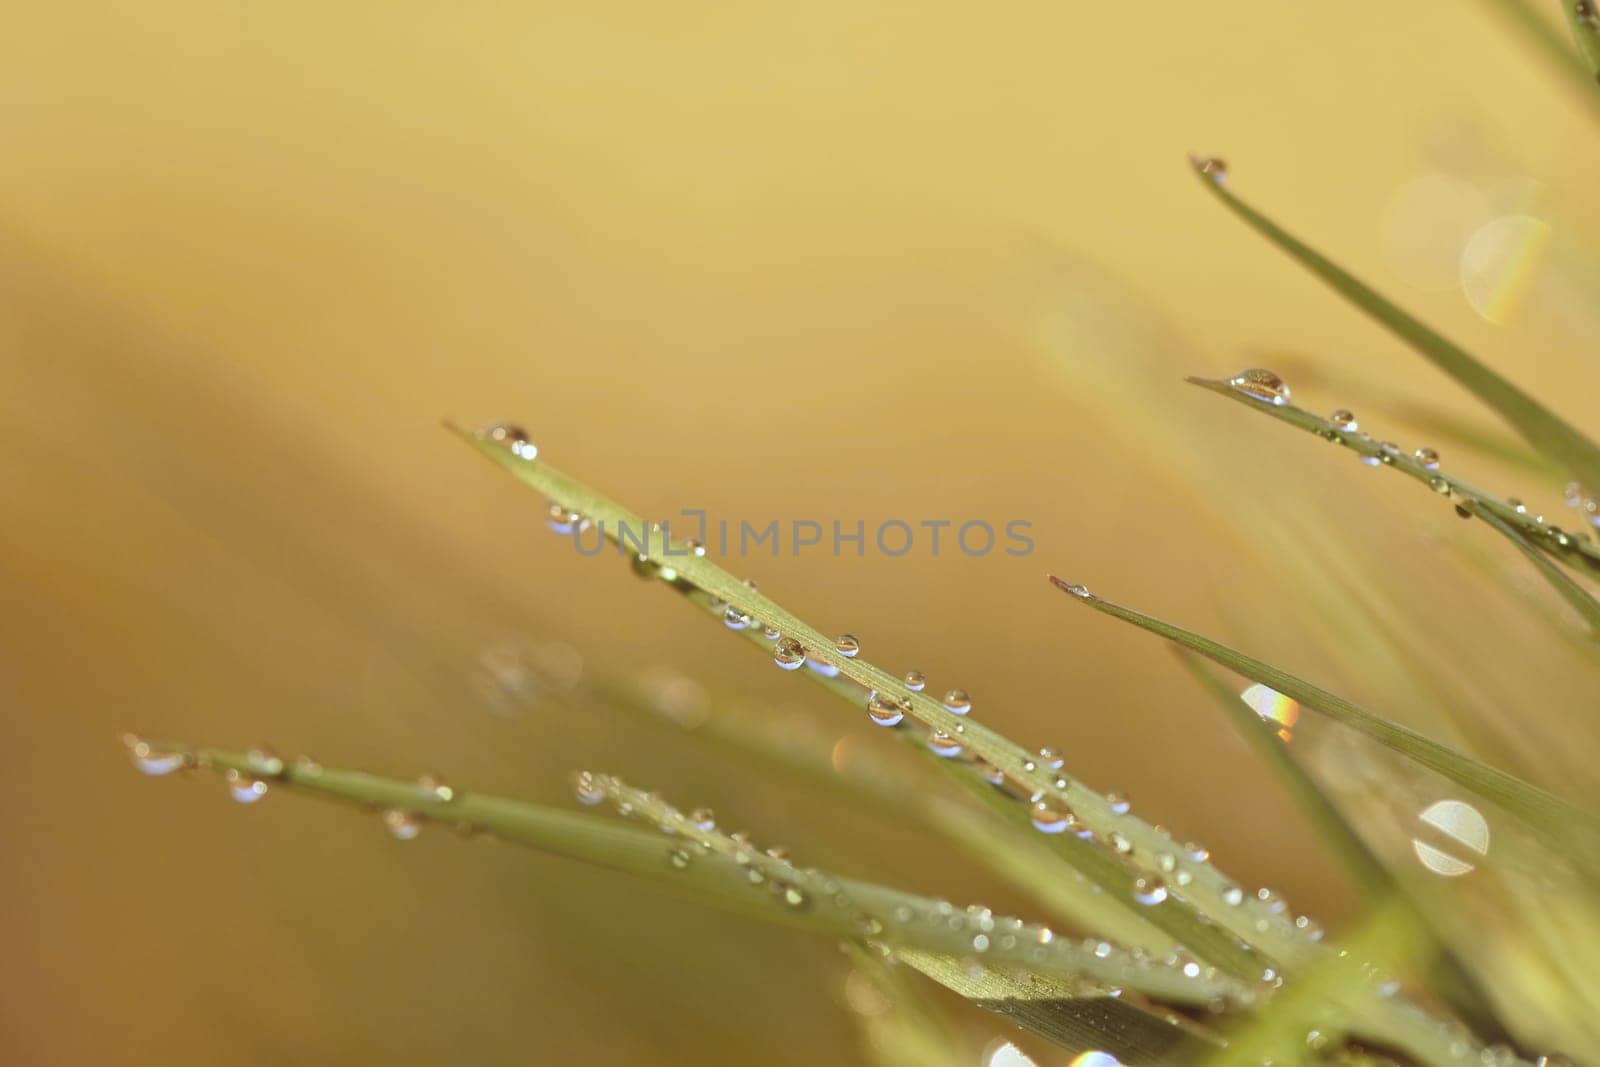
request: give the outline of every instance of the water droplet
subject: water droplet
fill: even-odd
[[[1454,511],[1458,518],[1464,519],[1470,519],[1473,513],[1465,506],[1458,504],[1454,506]]]
[[[1237,391],[1258,400],[1277,406],[1287,405],[1291,396],[1291,391],[1285,382],[1273,371],[1257,368],[1242,370],[1229,380],[1229,384]]]
[[[129,734],[123,738],[135,767],[143,774],[154,776],[164,776],[193,765],[193,756],[187,750],[158,748],[135,735]]]
[[[514,455],[527,460],[534,460],[537,456],[537,448],[524,430],[515,425],[507,423],[495,423],[481,432],[481,436],[504,447]]]
[[[402,809],[389,809],[383,812],[383,822],[390,835],[398,840],[407,841],[415,839],[421,833],[422,819],[416,813]]]
[[[713,811],[709,808],[702,807],[694,810],[688,816],[689,822],[697,829],[703,831],[712,831],[715,827],[715,817]]]
[[[859,639],[854,635],[847,632],[838,636],[835,640],[835,648],[841,655],[852,658],[858,655],[860,648]]]
[[[1527,509],[1523,502],[1515,498],[1507,498],[1506,503],[1517,515],[1526,515]]]
[[[926,682],[925,674],[921,670],[913,669],[906,672],[903,681],[906,688],[914,692],[920,692],[925,688]]]
[[[777,640],[782,634],[777,628],[769,626],[763,626],[762,631],[762,635],[766,640],[773,641]]]
[[[790,857],[789,850],[783,846],[773,846],[765,850],[765,854],[772,859],[781,862],[787,862]]]
[[[960,755],[962,751],[962,745],[951,735],[942,731],[933,731],[927,741],[927,747],[935,754],[944,758],[952,758]]]
[[[268,791],[268,784],[265,780],[244,774],[236,770],[229,770],[225,776],[231,795],[237,802],[246,804],[255,803],[264,797]]]
[[[1442,495],[1449,496],[1451,492],[1451,486],[1448,480],[1439,476],[1435,476],[1430,478],[1428,483],[1431,489],[1437,493]]]
[[[1128,798],[1119,792],[1113,791],[1105,794],[1105,799],[1112,812],[1119,814],[1127,814],[1131,808],[1131,804]]]
[[[553,532],[563,535],[569,535],[586,525],[586,520],[580,512],[568,508],[558,503],[551,503],[547,510],[547,525]]]
[[[829,678],[836,677],[840,672],[840,667],[815,658],[807,658],[806,663],[807,668],[820,676]]]
[[[1209,859],[1210,854],[1208,848],[1199,842],[1190,841],[1183,844],[1183,851],[1193,862],[1204,863]]]
[[[1053,769],[1060,769],[1064,763],[1064,759],[1056,749],[1047,746],[1040,749],[1038,754],[1042,763],[1047,766]]]
[[[904,710],[898,700],[874,692],[869,697],[867,704],[868,715],[874,723],[887,727],[898,726],[904,719]]]
[[[1075,821],[1071,812],[1053,807],[1048,801],[1041,800],[1033,804],[1031,814],[1033,825],[1041,832],[1049,834],[1057,834],[1069,829]]]
[[[943,703],[947,710],[959,715],[965,715],[969,713],[972,701],[964,689],[954,688],[946,693],[943,699]]]
[[[1132,850],[1132,844],[1124,835],[1117,831],[1113,831],[1108,835],[1107,841],[1116,853],[1123,854],[1129,854]]]
[[[444,782],[439,776],[429,773],[420,777],[417,784],[420,790],[426,798],[443,803],[452,802],[456,797],[455,790]]]
[[[680,870],[687,869],[691,863],[691,855],[687,850],[681,849],[674,849],[669,853],[668,860],[670,865],[674,868]]]
[[[1417,448],[1413,457],[1420,463],[1425,470],[1437,470],[1440,464],[1440,459],[1437,451],[1430,447]]]
[[[792,908],[799,909],[804,908],[809,905],[809,898],[802,888],[792,885],[785,885],[782,891],[782,898],[785,904]]]
[[[785,670],[795,670],[805,663],[806,655],[803,646],[797,641],[792,638],[784,638],[776,644],[774,651],[774,661],[777,666]]]
[[[578,771],[573,774],[571,780],[572,789],[577,800],[585,806],[593,806],[602,802],[606,796],[606,792],[596,775],[588,771]]]
[[[1229,886],[1223,891],[1222,898],[1225,904],[1232,906],[1237,906],[1241,905],[1244,899],[1244,892],[1239,886]]]
[[[1151,906],[1164,902],[1168,895],[1168,890],[1165,884],[1158,879],[1140,877],[1134,881],[1133,898],[1136,903],[1147,906]]]
[[[1050,581],[1060,589],[1077,598],[1086,600],[1093,599],[1093,595],[1085,585],[1077,583],[1070,583],[1053,575],[1049,575]]]
[[[753,620],[750,616],[733,607],[729,607],[724,614],[725,625],[731,630],[742,630],[748,627]]]
[[[1177,864],[1177,858],[1171,852],[1162,852],[1157,854],[1155,858],[1158,869],[1167,874],[1171,874],[1176,870]]]
[[[1376,467],[1380,465],[1380,458],[1375,455],[1359,455],[1359,460],[1362,464],[1371,467]]]
[[[1199,157],[1191,155],[1189,160],[1197,173],[1216,184],[1221,185],[1226,183],[1228,171],[1226,162],[1219,157]]]
[[[1378,457],[1383,464],[1392,465],[1400,452],[1399,446],[1392,442],[1380,442]]]
[[[997,767],[986,760],[979,758],[974,761],[974,767],[983,778],[991,784],[996,785],[1004,785],[1005,778],[1004,773]]]
[[[1338,430],[1347,433],[1356,432],[1359,428],[1359,424],[1354,414],[1346,409],[1338,409],[1331,414],[1329,422]]]
[[[703,558],[706,554],[706,548],[699,540],[693,538],[685,540],[684,545],[690,554],[697,558]]]

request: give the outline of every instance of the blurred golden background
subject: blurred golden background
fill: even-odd
[[[845,962],[826,940],[755,925],[559,859],[439,833],[402,846],[364,815],[285,795],[245,810],[207,777],[157,784],[135,776],[117,739],[123,729],[237,748],[265,739],[283,752],[565,805],[570,768],[603,767],[689,806],[705,803],[821,862],[932,893],[1026,907],[939,843],[849,811],[624,716],[574,714],[520,698],[506,658],[562,641],[595,677],[668,666],[732,696],[800,708],[843,735],[872,729],[647,585],[544,532],[542,504],[439,429],[440,418],[523,423],[549,460],[652,516],[696,506],[736,519],[1030,519],[1033,555],[761,558],[733,564],[818,626],[857,632],[873,660],[968,688],[987,722],[1027,742],[1063,745],[1075,773],[1211,847],[1220,864],[1338,925],[1352,901],[1303,825],[1164,648],[1049,591],[1045,570],[1227,640],[1567,794],[1593,797],[1592,689],[1537,632],[1548,599],[1515,553],[1406,484],[1182,384],[1182,375],[1271,365],[1314,411],[1352,406],[1376,435],[1439,447],[1456,473],[1559,512],[1560,483],[1419,435],[1399,397],[1503,431],[1462,393],[1216,207],[1183,163],[1188,150],[1226,155],[1235,187],[1583,426],[1600,378],[1595,125],[1564,85],[1484,3],[1209,4],[803,5],[41,5],[13,12],[0,61],[0,489],[5,499],[0,685],[12,725],[0,782],[6,820],[0,1046],[8,1063],[848,1063],[859,1045],[838,989]],[[1338,612],[1342,593],[1416,644],[1433,689],[1394,664],[1396,642]]]

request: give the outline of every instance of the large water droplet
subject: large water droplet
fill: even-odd
[[[415,839],[421,833],[422,819],[416,813],[402,809],[389,809],[384,811],[382,817],[385,827],[391,836],[398,840],[407,841]]]
[[[947,710],[959,715],[965,715],[969,713],[972,702],[965,690],[958,688],[953,688],[946,693],[943,699],[943,703]]]
[[[775,647],[773,657],[777,666],[785,670],[795,670],[804,664],[806,659],[805,649],[799,642],[791,638],[782,638]]]
[[[1053,806],[1049,801],[1041,800],[1033,804],[1031,811],[1031,817],[1034,827],[1043,833],[1052,834],[1060,833],[1070,828],[1075,820],[1071,812]]]
[[[835,648],[841,655],[852,658],[858,655],[860,648],[859,639],[854,635],[847,632],[838,636],[835,640]]]
[[[1330,422],[1336,429],[1346,433],[1356,432],[1359,428],[1359,424],[1355,415],[1347,409],[1337,409],[1330,415]]]
[[[962,744],[951,735],[942,731],[935,731],[928,736],[927,746],[934,754],[946,758],[953,758],[960,755],[962,751]]]
[[[193,765],[193,757],[187,750],[158,748],[135,735],[129,734],[123,738],[135,767],[142,773],[153,776],[164,776]]]
[[[1229,380],[1229,384],[1237,391],[1258,400],[1277,406],[1287,405],[1291,396],[1291,391],[1285,382],[1274,372],[1259,368],[1254,368],[1241,371]]]
[[[691,824],[698,830],[709,832],[715,828],[715,815],[711,808],[702,807],[691,812],[688,817]]]
[[[921,670],[913,669],[906,672],[903,681],[906,688],[914,692],[920,692],[925,688],[926,682],[925,674]]]
[[[904,710],[900,703],[892,697],[887,697],[874,692],[868,697],[867,708],[871,720],[878,725],[889,727],[896,726],[904,720]]]
[[[504,447],[514,455],[527,460],[532,460],[536,458],[538,450],[525,431],[516,425],[505,423],[496,423],[482,431],[482,436]]]
[[[1415,450],[1414,457],[1425,470],[1436,470],[1440,464],[1440,457],[1436,450],[1430,447],[1422,447]]]

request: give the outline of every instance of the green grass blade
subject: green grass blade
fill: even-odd
[[[429,823],[448,825],[522,843],[556,855],[644,877],[695,898],[772,921],[851,938],[865,935],[894,949],[915,950],[960,961],[981,956],[995,966],[1052,976],[1087,991],[1120,986],[1172,1005],[1250,1004],[1254,991],[1224,976],[1187,975],[1180,968],[1112,948],[1106,951],[1053,936],[1047,928],[973,908],[965,909],[890,887],[797,866],[691,819],[653,795],[604,775],[580,775],[580,791],[595,799],[608,798],[622,811],[655,824],[655,830],[639,830],[593,815],[566,812],[518,801],[453,789],[447,797],[422,784],[297,761],[274,760],[264,767],[261,755],[204,749],[188,754],[188,764],[220,772],[234,785],[246,781],[354,802],[403,816],[412,833]]]
[[[1226,380],[1190,377],[1189,382],[1344,447],[1364,457],[1373,459],[1424,484],[1433,491],[1480,515],[1493,515],[1528,541],[1568,564],[1589,574],[1600,575],[1600,547],[1585,538],[1574,536],[1509,501],[1502,500],[1473,485],[1401,451],[1388,449],[1364,432],[1343,430],[1327,419],[1289,403],[1268,404],[1250,396]]]
[[[1595,816],[1546,791],[1460,753],[1406,727],[1371,712],[1287,672],[1210,639],[1151,616],[1104,599],[1051,575],[1050,580],[1075,600],[1179,644],[1235,672],[1267,686],[1413,760],[1515,815],[1555,847],[1565,849],[1577,842],[1587,850],[1600,845],[1600,826]]]
[[[1584,486],[1600,485],[1600,448],[1525,392],[1304,242],[1231,192],[1222,174],[1204,168],[1204,161],[1195,161],[1202,183],[1232,212],[1340,294],[1444,371],[1493,409],[1533,446]]]
[[[1479,509],[1474,505],[1469,505],[1470,510],[1503,535],[1532,563],[1546,581],[1588,626],[1591,637],[1600,638],[1600,603],[1568,574],[1554,563],[1549,556],[1515,528],[1493,513]]]
[[[1552,22],[1548,21],[1534,8],[1529,0],[1488,0],[1487,7],[1506,21],[1541,57],[1550,67],[1558,72],[1572,88],[1584,94],[1586,102],[1594,102],[1595,74],[1584,54],[1580,53]],[[1571,9],[1576,0],[1557,0],[1565,7]],[[1550,0],[1540,0],[1541,8]]]
[[[1559,0],[1560,6],[1592,80],[1600,85],[1600,7],[1592,0]]]
[[[896,952],[896,958],[978,1005],[1009,1018],[1073,1053],[1100,1049],[1128,1064],[1189,1063],[1222,1046],[1218,1036],[1179,1015],[1161,1017],[1125,997],[1085,996],[1060,981],[1024,973],[987,971],[980,974],[950,958],[911,951]]]

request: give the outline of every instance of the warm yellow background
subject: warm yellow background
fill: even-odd
[[[1253,533],[1303,521],[1344,549],[1468,709],[1519,722],[1502,760],[1568,793],[1585,788],[1569,752],[1544,765],[1532,754],[1592,704],[1584,679],[1559,677],[1516,596],[1482,594],[1478,558],[1524,582],[1521,561],[1409,485],[1181,384],[1182,373],[1315,365],[1296,395],[1322,411],[1387,390],[1478,413],[1458,391],[1224,214],[1183,165],[1188,149],[1225,153],[1237,187],[1583,423],[1597,393],[1595,276],[1597,126],[1484,3],[1424,2],[1101,4],[52,4],[11,11],[0,51],[0,697],[3,702],[0,1057],[14,1063],[593,1062],[838,1062],[858,1047],[836,991],[844,963],[828,943],[748,924],[558,860],[438,833],[401,846],[360,815],[284,796],[241,810],[215,781],[149,782],[132,774],[116,737],[124,728],[234,747],[256,742],[400,775],[437,768],[457,783],[565,805],[569,767],[610,768],[687,804],[708,803],[813,858],[946,895],[1018,903],[938,845],[817,801],[621,718],[490,714],[468,681],[480,650],[514,635],[570,640],[600,675],[666,663],[748,697],[805,703],[839,730],[870,730],[611,563],[581,561],[542,528],[542,505],[439,430],[439,418],[520,420],[552,461],[651,514],[697,505],[734,518],[1031,518],[1033,557],[757,560],[744,567],[805,617],[861,635],[869,657],[971,689],[987,721],[1029,742],[1063,744],[1077,773],[1210,846],[1230,871],[1337,921],[1350,903],[1298,820],[1160,646],[1049,591],[1045,569],[1238,642],[1415,724],[1446,729],[1359,658],[1370,635],[1348,634],[1301,598],[1306,575]],[[1382,219],[1403,183],[1442,170],[1552,225],[1547,279],[1506,325],[1486,324],[1457,293],[1411,290],[1384,257]],[[1558,489],[1462,453],[1457,472],[1560,511]],[[1375,433],[1428,444],[1374,409]]]

